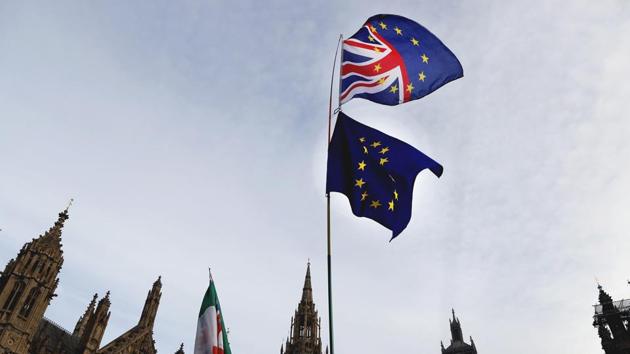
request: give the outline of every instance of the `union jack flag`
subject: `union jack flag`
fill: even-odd
[[[369,18],[361,29],[343,42],[343,55],[341,72],[340,103],[345,103],[355,97],[363,98],[378,103],[388,105],[396,105],[423,97],[447,83],[463,76],[463,69],[457,57],[435,36],[420,24],[401,16],[393,15],[377,15]]]

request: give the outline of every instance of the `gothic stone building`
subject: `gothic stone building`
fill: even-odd
[[[594,305],[594,319],[593,326],[597,329],[602,348],[606,354],[630,354],[630,331],[629,327],[630,309],[630,300],[625,300],[613,301],[610,295],[604,291],[601,285],[598,285],[599,295],[599,304]]]
[[[99,300],[96,294],[71,333],[43,316],[52,299],[56,296],[55,291],[59,283],[58,276],[63,263],[63,255],[61,239],[64,223],[68,218],[67,208],[59,216],[53,227],[42,235],[24,245],[15,259],[10,260],[0,276],[0,354],[96,354],[135,353],[152,354],[156,353],[153,336],[153,327],[161,295],[161,278],[157,279],[148,293],[138,324],[108,344],[101,347],[101,343],[110,315],[110,305],[109,292]],[[179,353],[184,353],[181,347]]]
[[[320,329],[321,320],[315,307],[311,282],[310,263],[307,266],[306,275],[302,292],[302,296],[294,315],[291,319],[290,335],[287,339],[285,344],[281,345],[280,354],[322,354],[322,345]],[[472,337],[470,337],[470,344],[465,343],[463,339],[463,334],[460,321],[452,310],[453,318],[449,320],[452,339],[450,344],[446,349],[441,341],[441,350],[442,354],[478,354]]]
[[[285,345],[281,345],[280,354],[322,354],[322,346],[320,328],[321,317],[319,317],[313,301],[313,293],[311,284],[310,263],[307,266],[306,275],[302,292],[302,296],[294,315],[291,320],[290,338],[287,338]]]
[[[463,338],[463,334],[460,321],[455,315],[454,310],[452,310],[452,320],[449,320],[452,339],[450,344],[446,349],[441,341],[441,350],[442,354],[477,354],[476,348],[472,337],[470,337],[470,345],[464,342]]]

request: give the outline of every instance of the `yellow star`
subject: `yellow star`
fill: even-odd
[[[394,199],[397,200],[398,200],[398,194],[396,190],[394,190]]]
[[[384,158],[380,158],[379,164],[382,166],[386,165],[384,164],[388,162],[389,162],[388,158],[386,157]]]
[[[381,21],[379,24],[380,27],[385,30],[387,29],[387,25]]]
[[[401,30],[397,27],[394,28],[394,29],[397,35],[402,35],[402,30]]]
[[[419,73],[419,80],[423,82],[425,81],[426,77],[426,76],[423,71]]]
[[[397,85],[394,85],[390,87],[390,91],[391,93],[395,93],[399,90],[398,89]]]
[[[389,148],[387,147],[385,147],[381,149],[379,153],[382,154],[384,154],[388,152],[389,150]]]
[[[370,145],[374,148],[375,148],[381,145],[381,142],[379,141],[375,142],[374,142]]]
[[[370,35],[369,34],[368,38],[370,42],[374,42],[375,41],[373,37]]]
[[[360,143],[361,142],[365,142],[366,138],[364,137],[360,137],[362,138],[359,138]]]
[[[368,150],[366,146],[363,146],[364,154],[368,154]]]
[[[380,201],[378,200],[374,200],[376,201],[372,201],[370,207],[372,207],[376,209],[377,208],[381,206]]]
[[[359,186],[357,187],[362,188],[362,186],[367,182],[364,182],[362,178],[361,179],[355,180],[355,186]]]
[[[363,161],[365,160],[361,161],[362,162],[358,163],[358,170],[360,170],[365,171],[366,163]]]
[[[367,191],[364,191],[361,195],[361,201],[363,201],[367,198],[368,194]]]
[[[423,63],[427,63],[428,65],[429,61],[429,57],[427,56],[425,56],[427,55],[423,53],[421,57]]]
[[[374,71],[378,73],[381,69],[381,65],[380,64],[376,64],[374,67]]]
[[[373,50],[376,52],[381,52],[381,51],[378,47],[374,47]]]
[[[388,206],[389,204],[388,210],[394,211],[394,202],[393,200],[389,202],[388,201]]]
[[[371,31],[375,32],[378,30],[372,25],[369,26]]]
[[[379,84],[381,84],[381,85],[385,83],[386,79],[386,77],[383,77],[378,80]]]
[[[414,87],[412,84],[413,83],[409,83],[407,86],[406,91],[408,91],[410,93],[413,91]]]
[[[414,38],[412,38],[411,41],[414,46],[419,46],[419,41]]]

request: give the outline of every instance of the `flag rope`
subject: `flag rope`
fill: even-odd
[[[326,195],[327,203],[327,271],[328,293],[329,337],[329,342],[330,354],[334,354],[333,315],[332,292],[332,279],[331,275],[332,271],[331,256],[332,252],[331,251],[332,246],[331,237],[331,212],[330,195],[327,191]],[[331,135],[333,108],[332,110],[333,90],[334,80],[336,64],[340,46],[343,40],[343,35],[340,34],[334,58],[331,76],[329,101],[328,118],[327,152],[331,139]],[[334,114],[341,110],[340,100],[338,102],[339,106],[335,110]],[[340,65],[340,73],[341,71],[341,63]]]

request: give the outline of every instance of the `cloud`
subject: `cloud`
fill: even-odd
[[[464,335],[471,335],[483,353],[522,352],[523,332],[538,339],[527,343],[527,352],[598,351],[599,345],[590,317],[596,296],[593,276],[598,276],[616,299],[626,295],[624,256],[627,204],[622,196],[628,189],[627,104],[627,59],[630,53],[628,7],[616,1],[590,2],[392,2],[387,4],[350,2],[321,4],[204,2],[79,4],[67,1],[53,5],[6,2],[0,5],[0,155],[3,172],[0,179],[0,261],[14,257],[21,245],[49,227],[68,198],[77,198],[64,234],[65,262],[58,296],[48,309],[47,316],[71,329],[94,293],[112,290],[112,315],[104,343],[136,323],[147,291],[158,274],[163,276],[164,292],[156,326],[157,348],[162,352],[175,351],[181,341],[192,347],[197,311],[207,283],[207,266],[212,266],[235,351],[275,351],[283,341],[300,294],[307,258],[312,258],[315,299],[326,326],[324,165],[328,86],[335,41],[339,33],[352,34],[368,16],[380,12],[399,13],[418,20],[443,39],[462,61],[466,75],[422,100],[397,107],[383,107],[358,99],[343,107],[348,115],[411,143],[446,166],[441,180],[425,174],[418,179],[411,225],[395,242],[388,243],[388,232],[371,221],[352,217],[345,198],[333,195],[333,221],[336,346],[339,352],[431,352],[449,336],[447,318],[453,306],[462,320]],[[365,341],[365,332],[382,334]]]

